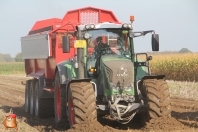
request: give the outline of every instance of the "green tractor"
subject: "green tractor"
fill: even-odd
[[[132,120],[136,114],[141,115],[142,122],[147,122],[151,119],[158,118],[164,116],[170,116],[171,110],[169,89],[166,81],[165,80],[165,75],[151,75],[149,67],[149,61],[152,60],[152,56],[149,56],[145,53],[139,53],[135,54],[133,38],[143,36],[151,32],[152,51],[159,51],[159,35],[153,30],[137,32],[134,32],[132,26],[132,22],[128,24],[126,23],[121,24],[105,22],[104,23],[94,24],[78,25],[75,32],[62,37],[63,51],[65,53],[69,53],[71,49],[71,41],[70,37],[71,35],[77,38],[73,43],[75,48],[77,48],[76,55],[70,58],[71,59],[60,64],[65,67],[64,72],[68,81],[66,87],[66,111],[70,125],[78,124],[84,121],[92,121],[97,120],[97,117],[106,114],[111,116],[115,120],[122,124],[126,124]],[[141,61],[138,56],[141,55],[145,55],[145,61]],[[59,72],[62,71],[60,67]]]

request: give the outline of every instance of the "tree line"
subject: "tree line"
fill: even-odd
[[[22,53],[17,53],[15,57],[13,59],[10,54],[1,54],[0,52],[0,62],[23,62],[24,60],[22,58]]]

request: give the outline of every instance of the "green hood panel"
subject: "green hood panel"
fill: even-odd
[[[127,94],[134,95],[134,85],[133,87],[134,81],[134,66],[131,60],[127,58],[120,56],[116,56],[108,55],[106,56],[102,56],[101,59],[101,82],[103,83],[104,93],[107,96],[109,96],[113,94]]]

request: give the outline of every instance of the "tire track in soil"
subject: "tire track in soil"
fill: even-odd
[[[156,120],[153,120],[146,125],[145,127],[141,127],[138,122],[139,121],[138,116],[131,122],[129,124],[125,125],[120,124],[117,122],[112,120],[108,117],[101,117],[97,120],[100,122],[89,122],[81,124],[75,125],[73,128],[69,129],[67,120],[61,124],[56,124],[54,120],[54,118],[42,119],[37,118],[24,112],[24,99],[22,100],[13,100],[12,98],[8,98],[8,99],[2,96],[0,96],[0,109],[4,110],[7,114],[10,110],[10,108],[12,108],[14,113],[21,118],[23,118],[26,120],[24,122],[35,128],[39,131],[66,131],[70,132],[77,131],[104,131],[108,132],[115,131],[121,132],[122,131],[127,131],[132,130],[136,132],[143,131],[153,131],[151,130],[158,131],[173,131],[177,130],[182,131],[192,130],[196,128],[198,128],[197,119],[194,118],[198,115],[198,101],[175,98],[171,98],[171,105],[173,110],[172,114],[171,112],[172,117],[164,118],[160,118]],[[24,98],[24,91],[22,92],[14,88],[10,88],[10,83],[14,85],[15,84],[21,84],[21,81],[24,81],[28,79],[25,77],[20,77],[18,80],[17,77],[11,76],[0,76],[1,83],[2,82],[6,82],[4,83],[3,84],[3,88],[1,84],[0,87],[0,91],[3,91],[9,94],[6,96],[12,97],[13,95],[18,96],[22,96],[20,97]]]

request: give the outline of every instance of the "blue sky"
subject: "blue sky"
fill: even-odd
[[[74,1],[64,0],[10,0],[0,0],[0,53],[6,54],[9,53],[13,57],[19,52],[21,52],[21,45],[20,38],[26,35],[32,27],[36,21],[51,18],[62,18],[68,10],[90,6],[101,8],[113,11],[119,21],[124,22],[129,22],[129,16],[134,14],[135,20],[133,24],[134,31],[148,30],[152,29],[160,35],[160,51],[177,51],[183,48],[187,48],[194,52],[198,52],[198,0],[78,0]],[[140,37],[135,39],[135,48],[136,52],[142,52],[151,51],[151,37],[149,33],[146,37]]]

